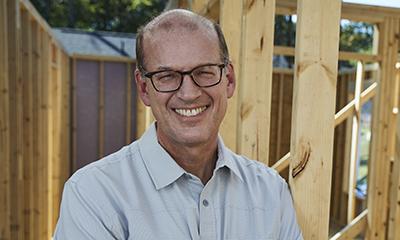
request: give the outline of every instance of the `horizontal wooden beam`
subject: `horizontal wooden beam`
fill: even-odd
[[[359,53],[355,52],[339,51],[339,60],[356,60],[366,62],[378,62],[382,59],[380,55],[371,54]],[[274,55],[294,56],[295,52],[295,48],[294,47],[280,46],[274,46]]]
[[[367,225],[367,216],[368,210],[366,209],[360,214],[344,228],[339,232],[334,235],[334,236],[329,239],[331,240],[347,240],[353,239],[358,235],[364,231]]]
[[[76,54],[72,54],[71,58],[73,59],[80,60],[102,61],[123,62],[132,63],[136,63],[136,59],[130,58],[131,57],[115,56],[108,56],[94,55]]]
[[[352,3],[342,3],[341,18],[346,19],[354,21],[359,21],[371,23],[379,23],[383,22],[385,17],[394,17],[398,18],[400,15],[400,9],[396,8],[383,7],[377,6],[356,4]],[[297,9],[295,0],[277,0],[276,7],[276,15],[292,15],[296,14]]]

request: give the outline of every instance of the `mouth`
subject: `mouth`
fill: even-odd
[[[200,106],[202,107],[192,108],[175,108],[174,111],[178,114],[185,117],[192,117],[196,116],[200,114],[206,110],[208,106]]]

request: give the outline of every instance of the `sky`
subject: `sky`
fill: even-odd
[[[354,3],[363,4],[374,5],[388,7],[393,7],[400,8],[400,0],[343,0],[343,2]]]

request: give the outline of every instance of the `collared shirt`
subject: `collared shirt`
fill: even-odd
[[[199,178],[183,170],[157,141],[155,125],[153,124],[139,140],[106,157],[79,170],[65,184],[62,200],[60,214],[54,237],[55,240],[112,239],[151,240],[258,240],[274,239],[291,240],[303,239],[297,223],[291,196],[286,183],[275,171],[254,160],[249,160],[232,152],[224,146],[220,137],[218,141],[218,157],[212,178],[204,186]]]

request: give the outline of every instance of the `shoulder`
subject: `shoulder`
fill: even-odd
[[[79,185],[90,183],[90,179],[96,180],[97,183],[102,177],[109,177],[120,176],[122,170],[127,168],[131,166],[137,158],[137,156],[139,153],[137,145],[137,142],[133,142],[132,144],[125,146],[119,150],[113,153],[87,165],[78,170],[72,175],[67,182]]]
[[[236,154],[229,150],[228,151],[234,161],[237,165],[240,172],[242,178],[247,185],[254,186],[265,189],[270,189],[273,191],[280,191],[287,186],[286,180],[282,178],[276,170],[271,168],[267,166],[263,163],[259,161],[251,159],[245,156]]]

